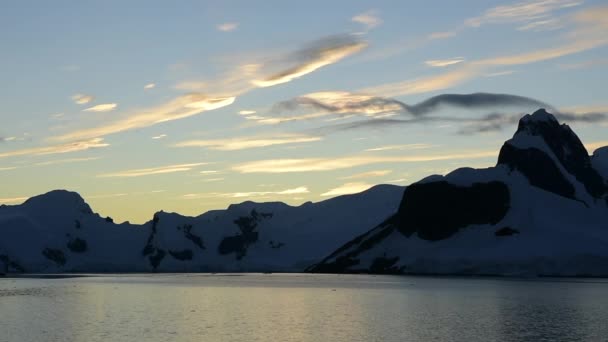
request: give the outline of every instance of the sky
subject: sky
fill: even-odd
[[[608,144],[608,86],[608,5],[603,1],[576,0],[478,1],[156,1],[26,1],[0,3],[0,204],[19,204],[29,197],[55,189],[78,191],[96,212],[120,222],[143,223],[159,210],[194,215],[244,201],[281,201],[294,205],[361,191],[377,184],[407,185],[432,174],[445,174],[459,167],[488,167],[495,164],[501,144],[512,136],[520,116],[544,106],[573,128],[590,151]]]

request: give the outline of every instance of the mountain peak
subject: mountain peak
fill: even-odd
[[[31,208],[35,210],[45,209],[58,210],[68,208],[73,208],[83,212],[92,213],[92,210],[82,197],[76,192],[65,190],[54,190],[44,194],[32,197],[25,201],[23,205]]]
[[[526,114],[520,121],[520,125],[523,121],[524,123],[535,122],[547,122],[554,123],[559,125],[558,121],[553,114],[547,112],[545,108],[540,108],[533,113],[531,114]]]
[[[553,114],[548,113],[545,109],[540,109],[531,114],[527,114],[520,119],[518,128],[512,139],[504,143],[499,155],[498,164],[508,165],[512,169],[516,169],[525,174],[532,184],[566,197],[575,198],[575,187],[561,171],[560,167],[583,184],[587,192],[596,198],[601,197],[606,191],[603,181],[599,175],[591,166],[589,154],[576,134],[565,124],[560,124]]]

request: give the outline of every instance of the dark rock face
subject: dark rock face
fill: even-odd
[[[67,242],[67,248],[71,251],[75,253],[82,253],[87,251],[87,241],[79,238],[76,238],[71,240]]]
[[[510,236],[515,235],[520,233],[519,230],[511,228],[512,227],[503,227],[495,232],[495,236],[499,237]]]
[[[373,229],[368,232],[361,235],[350,241],[317,264],[309,266],[305,271],[315,273],[359,273],[366,270],[358,270],[351,267],[359,265],[360,261],[357,256],[363,252],[372,248],[383,241],[387,237],[396,230],[397,213]],[[388,266],[389,268],[398,261],[396,260]],[[380,262],[378,267],[388,264]]]
[[[45,248],[42,252],[43,255],[48,259],[53,261],[59,266],[64,266],[67,260],[63,252],[64,251],[58,250],[60,249]]]
[[[10,272],[15,272],[24,273],[25,269],[19,264],[15,261],[11,259],[8,255],[2,254],[0,254],[0,262],[2,262],[2,265],[0,265],[0,274],[7,274]]]
[[[408,237],[415,233],[422,239],[434,241],[448,238],[464,227],[473,224],[495,224],[502,220],[510,208],[510,195],[507,185],[498,181],[494,181],[486,183],[475,183],[468,187],[455,186],[445,181],[413,184],[406,189],[397,216],[397,227],[399,231]]]
[[[544,109],[540,109],[531,115],[526,115],[520,119],[517,131],[512,139],[517,139],[517,133],[525,133],[542,138],[563,167],[579,181],[584,185],[588,193],[594,197],[599,198],[608,191],[601,177],[591,164],[591,160],[586,149],[575,133],[565,124],[560,125],[553,115],[549,114]],[[573,194],[569,196],[570,191],[554,173],[559,172],[549,156],[541,157],[542,151],[527,152],[519,150],[506,142],[499,155],[498,164],[506,164],[512,169],[517,169],[527,176],[534,185],[572,199]],[[552,180],[561,184],[553,186],[547,186],[548,181],[542,182],[540,174],[551,173]],[[550,165],[547,160],[551,161]]]
[[[553,193],[569,198],[575,199],[575,188],[565,177],[551,158],[542,151],[535,148],[519,149],[507,143],[502,146],[497,164],[503,164],[508,165],[511,170],[515,169],[523,173],[532,185]]]
[[[163,249],[156,249],[156,254],[150,256],[149,259],[150,264],[153,268],[155,270],[157,269],[164,257],[165,257],[166,253]]]
[[[221,241],[218,247],[218,252],[223,255],[233,253],[235,253],[237,260],[242,259],[246,254],[248,246],[258,241],[259,233],[255,230],[261,220],[272,218],[272,213],[258,213],[254,208],[248,216],[242,216],[234,220],[234,224],[239,228],[240,233],[232,236],[226,237]]]
[[[384,256],[374,259],[370,267],[370,273],[379,274],[398,274],[402,273],[402,270],[394,265],[399,261],[399,257],[388,258]]]
[[[186,250],[178,251],[171,251],[170,249],[168,253],[174,258],[181,261],[192,260],[193,256],[192,250],[188,249],[184,249]]]
[[[196,235],[191,232],[193,227],[191,224],[185,224],[181,227],[178,227],[178,231],[180,229],[184,231],[184,236],[191,241],[197,246],[201,249],[204,250],[205,248],[203,240],[200,236]]]

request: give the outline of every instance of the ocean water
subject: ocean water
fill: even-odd
[[[348,275],[276,274],[178,274],[157,275],[96,275],[65,279],[0,278],[0,341],[84,341],[159,341],[438,341],[608,341],[608,280],[586,279],[533,279],[529,280],[481,278]]]

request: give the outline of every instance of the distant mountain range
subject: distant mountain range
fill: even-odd
[[[21,205],[0,206],[0,272],[271,272],[301,272],[425,274],[608,276],[608,147],[597,149],[591,157],[574,132],[566,125],[560,125],[554,116],[541,109],[521,119],[516,134],[502,146],[496,167],[484,169],[461,168],[443,176],[433,175],[409,186],[379,185],[361,193],[294,207],[279,202],[267,203],[244,202],[194,217],[188,217],[173,213],[158,212],[144,225],[117,224],[94,213],[77,193],[59,190],[31,198]]]
[[[279,202],[265,203],[245,202],[229,206],[226,210],[211,211],[196,217],[188,217],[174,213],[158,212],[144,225],[136,225],[127,223],[115,224],[111,218],[104,218],[95,213],[78,193],[59,190],[28,199],[24,204],[12,206],[0,206],[0,272],[257,272],[273,271],[290,272],[301,272],[308,266],[319,261],[352,237],[363,233],[396,211],[404,188],[392,185],[378,185],[362,193],[342,196],[317,203],[308,202],[296,207]]]

